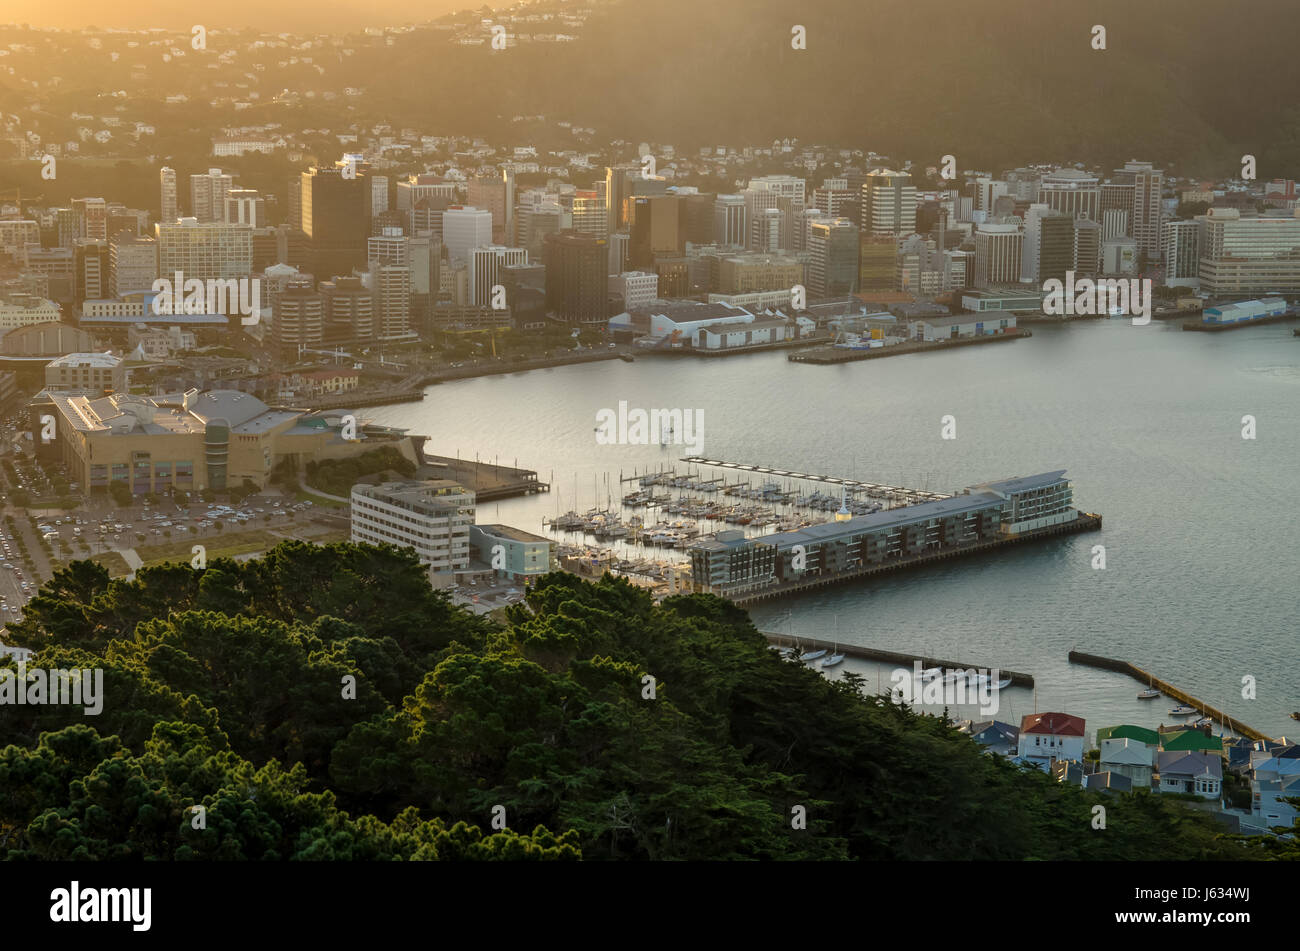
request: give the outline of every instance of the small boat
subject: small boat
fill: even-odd
[[[836,644],[833,652],[822,660],[820,666],[823,668],[828,668],[836,665],[842,662],[845,658],[844,654],[838,652],[838,645]]]
[[[1012,678],[1004,678],[999,680],[997,684],[997,689],[1001,690],[1006,688],[1010,686],[1012,682]]]
[[[1183,704],[1174,707],[1169,710],[1169,715],[1174,716],[1188,716],[1197,712],[1195,708]]]
[[[1149,688],[1140,692],[1137,696],[1138,699],[1143,700],[1149,700],[1158,698],[1161,692],[1153,688]]]
[[[1197,728],[1212,727],[1214,722],[1212,718],[1206,716],[1198,719],[1192,723],[1192,726]]]
[[[824,649],[805,652],[800,655],[800,660],[806,662],[814,661],[827,655],[828,651]]]

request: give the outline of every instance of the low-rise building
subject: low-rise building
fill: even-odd
[[[1159,753],[1157,760],[1158,782],[1156,788],[1163,793],[1183,793],[1195,795],[1203,799],[1216,800],[1221,798],[1223,763],[1222,757],[1214,753],[1173,751]]]
[[[1155,749],[1138,739],[1116,737],[1102,740],[1100,750],[1099,769],[1121,775],[1129,779],[1134,787],[1150,787],[1154,765]]]
[[[47,364],[45,372],[45,383],[48,390],[97,396],[115,392],[124,392],[127,388],[127,372],[122,357],[109,353],[71,353],[56,359]]]
[[[471,525],[470,532],[470,543],[477,560],[490,566],[498,577],[519,581],[543,575],[556,568],[553,540],[509,526],[500,524]]]

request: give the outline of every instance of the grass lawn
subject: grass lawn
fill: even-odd
[[[240,532],[224,532],[206,537],[201,540],[190,538],[183,541],[137,547],[136,551],[146,566],[161,564],[169,562],[189,563],[193,557],[192,549],[195,544],[205,545],[207,561],[219,558],[261,552],[273,547],[284,539],[264,530],[251,530]]]
[[[340,502],[313,494],[302,489],[299,489],[296,494],[297,501],[310,501],[314,506],[320,506],[328,508],[343,508],[347,507],[349,503]],[[303,517],[301,512],[298,517]]]
[[[88,560],[101,565],[105,567],[113,578],[124,577],[131,572],[129,566],[123,557],[116,551],[110,551],[101,553],[88,557],[73,557],[71,561]],[[61,560],[53,565],[55,570],[66,566],[70,561]]]

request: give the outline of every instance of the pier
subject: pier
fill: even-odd
[[[1071,650],[1068,655],[1069,662],[1128,675],[1145,687],[1149,685],[1159,690],[1164,694],[1192,707],[1236,733],[1253,740],[1274,740],[1262,732],[1228,715],[1132,663]]]
[[[550,484],[539,482],[536,471],[490,464],[482,462],[425,454],[420,477],[452,480],[473,491],[477,502],[489,501],[539,493],[549,492]]]
[[[916,661],[920,661],[923,668],[941,667],[945,670],[990,669],[983,665],[969,664],[909,653],[890,651],[795,635],[786,635],[760,631],[775,646],[796,646],[806,650],[832,650],[853,658],[894,664],[911,669]],[[1011,679],[1012,686],[1034,688],[1034,678],[1030,674],[997,668],[1002,675]]]
[[[1052,537],[1100,530],[1102,526],[1102,515],[1081,512],[1074,521],[992,539],[896,559],[879,564],[861,567],[831,575],[789,582],[772,584],[757,590],[732,595],[722,591],[717,592],[720,596],[727,597],[741,607],[758,602],[791,595],[895,571],[917,568],[925,565]]]
[[[716,460],[695,456],[688,456],[679,460],[685,463],[759,474],[775,478],[796,479],[845,487],[849,492],[859,492],[871,497],[886,498],[911,504],[948,498],[948,495],[896,486],[858,481],[829,476]]]
[[[860,361],[898,355],[922,353],[938,350],[1018,339],[1033,336],[1030,330],[1015,329],[1002,333],[933,341],[913,341],[872,349],[855,349],[823,347],[790,354],[787,358],[790,362],[826,365]]]
[[[1203,320],[1188,320],[1183,323],[1181,329],[1186,331],[1216,332],[1237,329],[1246,327],[1273,324],[1296,319],[1297,315],[1289,312],[1281,315],[1245,320],[1229,323],[1210,323]]]

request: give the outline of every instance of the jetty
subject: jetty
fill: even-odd
[[[540,493],[549,492],[550,484],[539,481],[536,471],[450,457],[431,455],[425,453],[419,474],[420,478],[445,479],[452,480],[473,491],[477,502],[489,501]]]
[[[822,347],[789,354],[787,358],[790,362],[814,364],[838,364],[908,354],[923,353],[951,348],[1007,341],[1033,336],[1031,331],[1018,328],[1001,333],[932,341],[913,341],[871,349],[858,349]]]
[[[794,479],[845,487],[847,491],[860,493],[871,497],[886,498],[911,504],[948,498],[948,495],[890,485],[858,481],[825,475],[710,459],[698,456],[688,456],[679,460],[686,463],[728,470],[754,473],[779,479]]]
[[[860,646],[810,637],[760,631],[771,643],[778,646],[793,646],[806,650],[833,650],[853,658],[893,664],[911,669],[918,660],[925,669],[937,667],[947,670],[992,669],[987,665],[969,664],[923,655]],[[1035,682],[1031,674],[998,668],[1002,676],[1010,678],[1013,686],[1033,688]]]
[[[1235,733],[1253,740],[1274,740],[1262,732],[1240,721],[1143,669],[1129,662],[1071,650],[1068,655],[1069,662],[1128,675],[1145,687],[1150,685],[1168,696],[1196,709]]]

